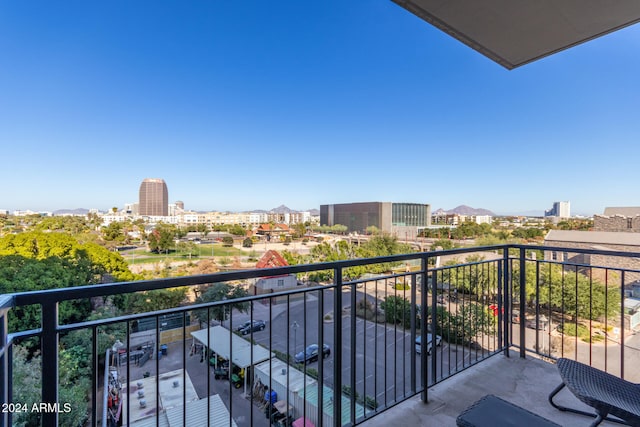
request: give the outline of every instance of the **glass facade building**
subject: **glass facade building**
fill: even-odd
[[[325,205],[321,205],[320,212],[320,224],[331,226],[338,224],[346,226],[349,232],[365,233],[368,227],[374,226],[383,232],[394,234],[400,232],[403,236],[408,233],[407,227],[416,230],[430,226],[431,216],[430,204],[409,203],[375,202],[356,203]]]

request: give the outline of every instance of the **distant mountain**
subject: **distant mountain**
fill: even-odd
[[[280,207],[274,208],[269,211],[269,213],[275,213],[282,214],[286,213],[303,212],[303,211],[292,209],[284,205],[281,205]],[[320,215],[320,211],[317,209],[307,209],[309,210],[304,210],[311,213],[311,215]],[[256,212],[258,211],[253,211]]]
[[[470,216],[486,215],[495,216],[493,212],[489,210],[480,208],[473,208],[465,205],[461,205],[453,209],[445,211],[445,210],[441,208],[435,211],[434,214],[444,214],[442,213],[450,214],[454,214]]]
[[[296,212],[284,205],[281,205],[277,207],[270,210],[269,212],[272,213],[282,214]]]
[[[90,212],[88,211],[90,210],[82,208],[79,208],[75,209],[62,209],[54,211],[53,214],[54,215],[58,216],[63,215],[86,215]]]

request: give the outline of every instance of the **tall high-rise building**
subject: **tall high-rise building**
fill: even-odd
[[[566,218],[570,218],[570,201],[562,201],[560,202],[554,202],[553,206],[550,210],[545,210],[545,217],[553,217]]]
[[[163,179],[147,178],[141,183],[139,193],[139,215],[146,216],[168,216],[168,191],[166,183]]]

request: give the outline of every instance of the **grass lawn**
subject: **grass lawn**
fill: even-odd
[[[130,264],[141,263],[146,263],[160,261],[183,261],[189,258],[189,253],[185,251],[171,252],[170,250],[168,254],[162,253],[156,254],[143,249],[137,249],[132,251],[122,254],[123,258]],[[210,258],[211,256],[220,257],[224,257],[247,256],[247,253],[236,247],[226,247],[217,243],[216,245],[196,245],[196,252],[192,254],[191,260]]]

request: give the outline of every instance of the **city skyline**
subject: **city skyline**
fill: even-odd
[[[637,194],[631,175],[639,149],[640,125],[635,118],[640,60],[634,53],[640,45],[640,27],[633,26],[509,72],[389,1],[372,1],[365,6],[335,0],[314,4],[245,2],[241,4],[215,2],[208,4],[100,3],[57,6],[44,1],[7,3],[0,8],[0,45],[4,59],[0,72],[0,138],[4,162],[0,172],[0,209],[46,211],[79,207],[105,210],[137,201],[138,184],[147,176],[161,176],[171,187],[171,202],[183,200],[187,209],[242,211],[286,205],[298,209],[368,200],[429,203],[434,210],[465,205],[492,210],[497,214],[539,211],[541,215],[554,200],[570,200],[573,214],[601,214],[606,206],[635,206]]]
[[[97,211],[103,214],[110,214],[114,208],[119,212],[129,215],[150,216],[145,214],[129,212],[132,209],[139,208],[139,202],[134,203],[126,203],[122,206],[113,206],[107,209],[102,209],[83,207],[67,208],[69,207],[44,210],[22,209],[9,210],[0,206],[0,214],[6,210],[9,214],[15,213],[22,215],[29,212],[46,214],[63,215],[69,214],[78,215]],[[489,209],[481,207],[474,207],[462,204],[454,207],[449,207],[445,208],[441,207],[435,208],[427,202],[431,209],[434,215],[439,211],[443,211],[447,213],[455,213],[463,216],[490,215],[499,217],[502,216],[520,216],[539,217],[554,216],[549,214],[550,210],[534,210],[526,212],[493,212]],[[175,215],[174,211],[176,206],[185,212],[196,212],[200,213],[215,212],[241,213],[258,212],[281,212],[283,208],[291,212],[298,212],[321,211],[322,205],[315,207],[300,208],[296,207],[291,207],[284,203],[274,207],[256,207],[252,209],[241,210],[219,209],[215,208],[195,210],[184,206],[184,202],[180,200],[168,202],[169,213],[167,216]],[[627,206],[622,207],[606,207],[603,212],[595,212],[594,215],[608,215],[606,211],[612,209],[632,209],[635,207]],[[582,218],[593,215],[583,215],[579,213],[564,217],[567,218]],[[375,203],[398,203],[402,204],[404,202],[386,202],[376,201]],[[355,201],[351,203],[370,203],[372,202]],[[469,212],[477,211],[477,213],[469,213]]]

